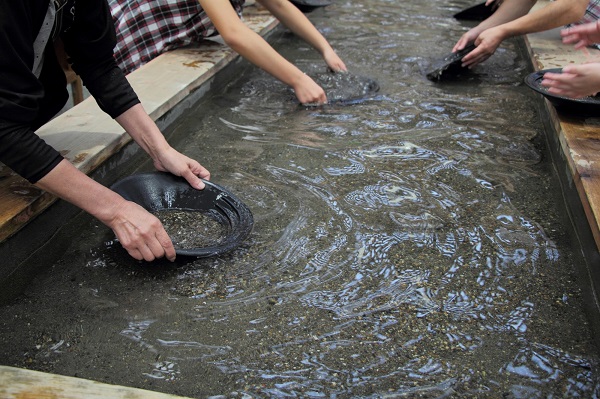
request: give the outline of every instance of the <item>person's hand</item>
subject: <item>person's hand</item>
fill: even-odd
[[[166,257],[169,261],[174,261],[176,257],[175,250],[171,240],[159,219],[134,202],[124,200],[113,208],[111,219],[105,222],[113,231],[121,244],[128,253],[134,258],[138,260],[152,261],[158,258]]]
[[[297,98],[301,104],[314,104],[319,105],[327,103],[327,98],[324,90],[311,78],[307,75],[303,74],[303,75],[299,82],[293,86],[293,89]]]
[[[167,233],[158,218],[136,203],[125,200],[122,196],[94,180],[78,169],[64,158],[61,162],[35,184],[39,188],[52,194],[86,211],[113,230],[119,241],[132,257],[139,260],[151,261],[157,258],[165,257],[173,262],[176,255],[173,245]]]
[[[500,5],[502,2],[502,0],[486,0],[485,5],[486,6],[491,6],[492,8],[492,10],[496,10]]]
[[[472,68],[488,59],[492,55],[493,55],[504,39],[504,35],[499,27],[493,27],[482,32],[476,39],[474,43],[476,47],[473,51],[469,52],[462,60],[462,66],[465,67]]]
[[[562,73],[545,73],[541,85],[548,88],[548,92],[555,94],[572,98],[580,98],[591,95],[594,95],[600,91],[600,63],[586,63],[588,64],[570,65],[562,69]]]
[[[180,176],[186,179],[191,186],[197,189],[203,189],[205,186],[201,179],[210,180],[210,172],[196,161],[180,153],[171,147],[168,147],[167,149],[159,153],[157,159],[153,159],[155,168],[164,172],[169,172],[177,176]]]
[[[568,44],[574,44],[575,49],[580,49],[595,43],[600,42],[600,20],[590,23],[579,25],[575,25],[562,30],[561,33],[563,43]]]
[[[338,55],[332,49],[327,51],[322,55],[329,68],[334,72],[347,72],[347,67]]]
[[[476,27],[472,29],[471,29],[461,36],[461,37],[458,41],[454,46],[452,50],[453,53],[457,52],[464,49],[468,44],[475,42],[475,41],[478,37],[482,31]]]
[[[115,119],[146,153],[152,158],[154,165],[159,171],[168,172],[185,178],[191,186],[197,189],[203,189],[205,185],[201,180],[201,177],[209,181],[210,173],[196,161],[178,152],[170,146],[156,124],[145,111],[141,103],[138,103],[127,110],[117,117]]]

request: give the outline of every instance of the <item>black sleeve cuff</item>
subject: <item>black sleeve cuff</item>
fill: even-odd
[[[35,183],[46,175],[64,159],[57,150],[49,145],[29,128],[22,125],[0,120],[0,161],[31,183]]]

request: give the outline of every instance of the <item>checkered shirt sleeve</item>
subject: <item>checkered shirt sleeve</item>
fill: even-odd
[[[579,24],[583,24],[597,21],[600,17],[600,0],[591,0],[586,10],[586,12],[583,18],[577,23]]]
[[[117,44],[115,48],[115,59],[126,75],[164,52],[201,41],[203,38],[212,36],[218,33],[197,0],[108,0],[117,34]],[[231,0],[231,4],[240,17],[242,11],[244,0]]]

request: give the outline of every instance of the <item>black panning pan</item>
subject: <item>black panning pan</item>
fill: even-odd
[[[476,5],[465,9],[455,14],[453,18],[461,20],[482,21],[486,19],[492,15],[498,7],[498,1],[496,1],[488,6],[485,5],[485,2]]]
[[[470,52],[476,47],[472,42],[462,50],[449,54],[438,60],[433,63],[430,71],[426,73],[426,77],[431,80],[436,81],[441,79],[444,71],[453,72],[459,71],[465,69],[462,65],[462,59]]]
[[[329,104],[352,104],[358,101],[373,97],[380,89],[378,82],[366,76],[355,75],[347,72],[339,72],[337,73],[325,73],[314,77],[315,82],[321,86],[325,90]]]
[[[308,13],[318,8],[327,6],[332,4],[334,2],[331,0],[290,0],[298,9],[304,13]]]
[[[176,249],[177,255],[200,257],[209,257],[227,252],[238,246],[251,232],[253,225],[253,216],[249,208],[240,200],[224,188],[208,181],[204,181],[206,187],[202,190],[193,189],[185,179],[165,172],[152,172],[129,176],[112,185],[111,189],[118,193],[126,199],[135,202],[150,212],[154,213],[165,210],[200,212],[205,216],[211,217],[222,225],[227,232],[225,237],[215,245],[201,248],[192,248]]]
[[[600,96],[590,96],[576,99],[562,96],[548,92],[547,88],[541,85],[541,80],[542,82],[545,72],[562,73],[562,68],[553,68],[534,72],[525,77],[524,82],[528,87],[541,94],[547,99],[559,110],[565,113],[574,114],[582,116],[600,116]]]
[[[315,75],[310,76],[326,93],[328,100],[327,104],[334,105],[350,105],[359,103],[374,97],[380,89],[379,83],[373,79],[365,76],[355,75],[348,72],[333,72],[329,71]],[[304,106],[314,106],[317,104],[305,103]]]

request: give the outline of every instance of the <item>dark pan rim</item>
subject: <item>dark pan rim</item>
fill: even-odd
[[[220,215],[219,222],[228,227],[228,233],[221,243],[213,246],[193,248],[176,249],[176,255],[196,257],[208,257],[218,255],[230,251],[241,244],[252,231],[254,220],[250,209],[238,198],[222,186],[209,181],[203,180],[205,184],[204,190],[197,190],[191,187],[185,179],[165,172],[151,172],[132,175],[122,179],[112,185],[111,189],[121,195],[126,199],[137,203],[150,212],[154,212],[167,209],[197,211],[205,213],[214,212]],[[175,203],[171,205],[157,204],[150,204],[151,200],[146,201],[151,195],[146,191],[152,188],[157,188],[161,190],[172,190],[178,193],[185,193],[193,198],[195,204],[182,207]]]
[[[481,21],[486,19],[494,13],[495,9],[493,5],[486,6],[485,2],[483,2],[467,8],[453,15],[454,19],[465,20],[470,20]]]
[[[597,98],[588,97],[577,99],[554,94],[549,92],[544,88],[542,87],[540,83],[545,73],[549,72],[558,73],[562,73],[562,68],[552,68],[537,71],[532,73],[525,77],[524,81],[526,85],[535,91],[543,95],[555,104],[566,105],[585,105],[591,107],[598,107],[598,111],[600,111],[600,98],[596,99]]]
[[[292,3],[303,6],[312,7],[322,7],[327,6],[333,4],[333,0],[318,0],[314,1],[308,0],[290,0]]]
[[[476,47],[474,43],[470,43],[463,48],[463,49],[456,52],[452,52],[432,63],[435,67],[433,69],[426,73],[426,77],[431,80],[440,80],[442,76],[444,71],[445,71],[452,66],[459,64],[462,59],[469,53],[475,49]]]

